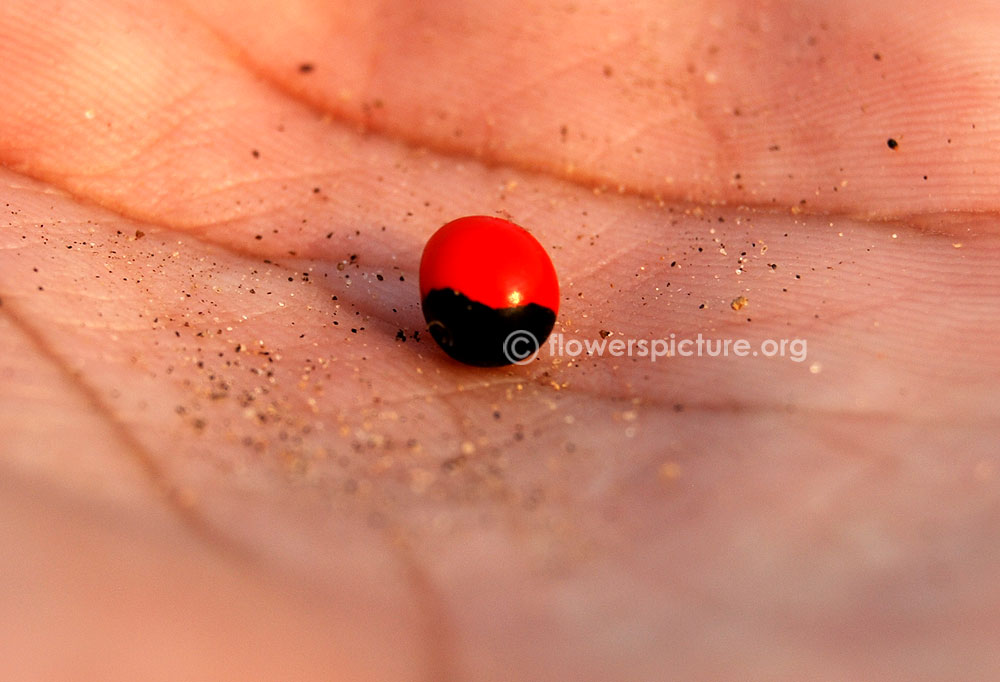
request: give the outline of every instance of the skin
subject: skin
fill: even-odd
[[[665,679],[988,680],[1000,675],[995,643],[1000,632],[1000,461],[998,457],[1000,128],[1000,19],[994,3],[657,3],[393,2],[330,6],[328,2],[69,3],[10,0],[0,6],[0,604],[0,676],[5,679],[644,680]],[[423,242],[446,220],[473,213],[507,216],[530,229],[552,254],[564,292],[557,330],[566,339],[694,338],[805,339],[808,357],[554,357],[545,350],[528,366],[483,371],[451,363],[424,333],[415,278]]]

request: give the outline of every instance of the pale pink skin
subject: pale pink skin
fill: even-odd
[[[384,2],[330,10],[327,0],[125,3],[4,0],[0,19],[0,679],[485,681],[490,680],[988,680],[1000,677],[1000,486],[998,386],[1000,381],[1000,16],[995,3],[765,2],[526,2]],[[455,365],[428,338],[395,340],[422,328],[415,275],[423,240],[445,221],[473,213],[502,214],[531,229],[553,256],[564,292],[557,330],[569,338],[631,337],[806,338],[809,358],[540,359],[525,367],[486,371]]]

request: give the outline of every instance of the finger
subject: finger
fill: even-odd
[[[0,139],[0,158],[43,178],[64,177],[69,186],[111,203],[123,198],[169,209],[192,203],[178,218],[190,221],[207,205],[221,219],[239,210],[213,194],[216,187],[251,187],[259,177],[281,177],[291,166],[310,174],[344,170],[344,160],[365,158],[348,144],[320,146],[298,117],[259,106],[267,88],[236,68],[232,50],[243,49],[246,62],[284,92],[292,92],[352,124],[373,126],[412,141],[578,180],[658,197],[727,200],[745,204],[893,215],[996,208],[996,80],[992,77],[995,24],[973,7],[958,15],[936,5],[894,16],[897,30],[885,38],[883,10],[861,6],[845,12],[832,5],[803,15],[778,4],[759,14],[731,7],[706,24],[684,19],[685,8],[663,29],[653,30],[646,14],[551,13],[520,6],[497,15],[393,12],[349,21],[369,22],[371,30],[352,30],[345,13],[315,13],[328,20],[297,24],[307,11],[275,15],[272,6],[260,6],[232,22],[230,6],[206,4],[199,9],[231,43],[229,49],[206,30],[189,27],[186,11],[160,6],[145,25],[131,23],[129,11],[112,6],[73,17],[58,14],[41,45],[20,39],[42,10],[36,5],[11,5],[4,16],[8,136]],[[87,23],[99,17],[129,30],[115,31],[116,44],[95,52]],[[201,179],[215,201],[174,183],[186,163],[204,169]],[[191,137],[194,129],[214,140],[221,129],[243,142],[240,155],[219,155],[207,138]],[[311,140],[326,158],[288,154],[287,139],[292,149]],[[523,68],[511,70],[489,56],[519,54]],[[337,66],[302,73],[301,64],[319,64],[324,53]],[[267,154],[272,166],[248,163],[254,150]],[[410,36],[428,43],[415,51],[406,40],[379,36]],[[340,70],[344,63],[376,63],[378,68]],[[155,48],[138,36],[159,33]],[[460,84],[441,93],[434,81]],[[588,51],[560,39],[598,45]],[[531,25],[551,39],[534,40]],[[646,26],[649,34],[633,35],[635,26]],[[310,49],[315,56],[285,56]],[[567,30],[544,29],[568,21]],[[304,200],[290,191],[284,202]],[[254,92],[242,108],[233,103]]]
[[[581,5],[513,2],[470,7],[448,3],[394,3],[334,9],[321,0],[256,4],[251,11],[231,0],[189,3],[254,68],[275,84],[346,121],[411,142],[500,163],[541,170],[572,181],[671,199],[724,201],[761,206],[895,216],[957,210],[995,210],[999,204],[1000,116],[997,112],[1000,20],[991,1],[967,4],[957,13],[948,2],[894,4],[860,2],[785,3],[588,3]]]

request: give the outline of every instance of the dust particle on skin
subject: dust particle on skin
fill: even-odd
[[[741,295],[731,301],[731,308],[735,311],[739,311],[748,304],[748,300],[745,296]]]
[[[669,461],[661,464],[658,471],[661,480],[668,481],[673,481],[680,477],[682,472],[680,465],[677,462]]]
[[[893,138],[889,138],[887,141],[887,145],[890,149],[894,150],[898,148],[898,142]]]
[[[461,454],[445,460],[441,463],[441,468],[445,471],[450,473],[462,467],[466,462],[468,456]]]

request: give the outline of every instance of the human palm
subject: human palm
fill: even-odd
[[[1000,208],[1000,17],[993,2],[891,6],[872,3],[511,3],[234,3],[15,2],[0,8],[0,209],[0,407],[0,664],[5,678],[495,680],[816,679],[987,679],[997,675],[998,417],[997,212]],[[807,342],[808,357],[554,357],[546,347],[529,365],[483,371],[452,363],[425,334],[415,276],[423,242],[444,221],[474,213],[506,216],[531,229],[553,256],[564,293],[556,331],[565,340],[739,339]]]

